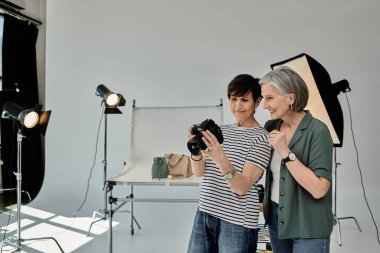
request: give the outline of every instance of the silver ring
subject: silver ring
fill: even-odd
[[[208,150],[211,151],[212,150],[212,146],[208,146]]]

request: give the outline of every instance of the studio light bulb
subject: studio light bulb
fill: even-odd
[[[23,121],[23,125],[27,128],[32,128],[38,123],[39,117],[38,113],[34,111],[31,111],[25,115],[25,117]]]
[[[118,105],[119,101],[119,95],[117,94],[113,94],[115,93],[111,94],[107,97],[106,102],[107,106],[112,107],[114,107]]]

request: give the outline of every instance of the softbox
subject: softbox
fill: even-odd
[[[296,73],[300,75],[307,85],[309,90],[309,100],[305,109],[310,111],[313,116],[326,124],[330,131],[333,141],[335,147],[341,147],[343,144],[344,123],[342,110],[337,95],[341,92],[346,92],[350,90],[347,80],[343,80],[333,84],[328,73],[324,67],[313,58],[306,54],[301,54],[291,58],[277,63],[271,64],[271,68],[274,69],[279,66],[284,65],[293,69]]]

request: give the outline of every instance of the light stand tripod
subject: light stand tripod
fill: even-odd
[[[103,188],[104,192],[109,190],[106,188],[107,172],[107,116],[108,112],[107,114],[106,108],[103,114],[104,116],[104,158],[102,162],[103,164]],[[107,205],[107,201],[105,197],[105,200],[104,207],[100,212],[94,211],[92,218],[95,220],[96,216],[100,216],[100,218],[92,222],[90,225],[87,236],[89,236],[90,235],[92,226],[96,223],[103,220],[106,220],[108,213]]]
[[[1,184],[0,190],[0,194],[4,192],[13,191],[18,189],[16,188],[5,188],[7,189],[1,188],[2,186]],[[28,191],[23,191],[21,192],[26,193],[30,201],[32,200],[30,195]],[[4,165],[3,164],[3,161],[1,160],[1,156],[0,159],[0,166]],[[1,150],[1,144],[0,146],[0,152]],[[2,179],[0,177],[0,179],[1,181]],[[0,175],[1,176],[1,173]]]
[[[334,172],[333,179],[333,200],[334,198],[333,205],[333,209],[334,225],[337,225],[338,227],[338,242],[340,247],[342,245],[341,234],[340,220],[351,219],[353,219],[354,220],[359,231],[362,232],[362,231],[355,217],[351,216],[345,217],[337,217],[337,169],[340,164],[341,163],[337,162],[336,155],[336,147],[334,147],[334,169],[333,174]]]
[[[122,112],[116,108],[112,108],[112,109],[106,107],[104,111],[104,158],[102,164],[103,162],[103,190],[105,194],[104,195],[104,209],[100,210],[100,212],[94,211],[92,217],[94,219],[98,216],[100,216],[100,218],[96,220],[93,221],[90,225],[87,236],[89,236],[90,235],[92,226],[96,223],[103,220],[105,221],[107,219],[107,215],[113,215],[108,212],[112,212],[112,210],[108,210],[108,198],[107,200],[108,192],[112,190],[107,186],[109,185],[107,181],[107,115],[110,114],[118,114]],[[139,224],[135,218],[133,216],[133,219],[138,227],[140,230],[141,228]]]
[[[13,174],[15,174],[17,182],[17,236],[9,239],[5,239],[4,242],[5,243],[15,247],[15,250],[11,252],[17,252],[21,250],[22,246],[22,242],[26,241],[39,240],[45,240],[49,239],[54,241],[57,245],[62,253],[64,252],[63,250],[55,238],[51,237],[44,237],[34,238],[22,239],[21,236],[21,207],[22,177],[21,167],[22,159],[22,138],[26,137],[22,135],[21,128],[18,129],[17,140],[17,172]]]

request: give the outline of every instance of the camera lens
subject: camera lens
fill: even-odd
[[[223,136],[222,131],[218,125],[211,119],[205,119],[201,124],[197,125],[193,125],[192,130],[191,128],[191,133],[195,135],[195,137],[194,137],[188,141],[187,146],[190,152],[194,155],[201,155],[201,150],[205,150],[207,145],[203,142],[202,137],[203,136],[201,132],[204,131],[208,130],[214,135],[215,135],[221,145],[222,141],[223,143]]]
[[[201,150],[204,150],[206,147],[201,138],[202,135],[198,135],[188,141],[187,146],[192,155],[201,155]]]

